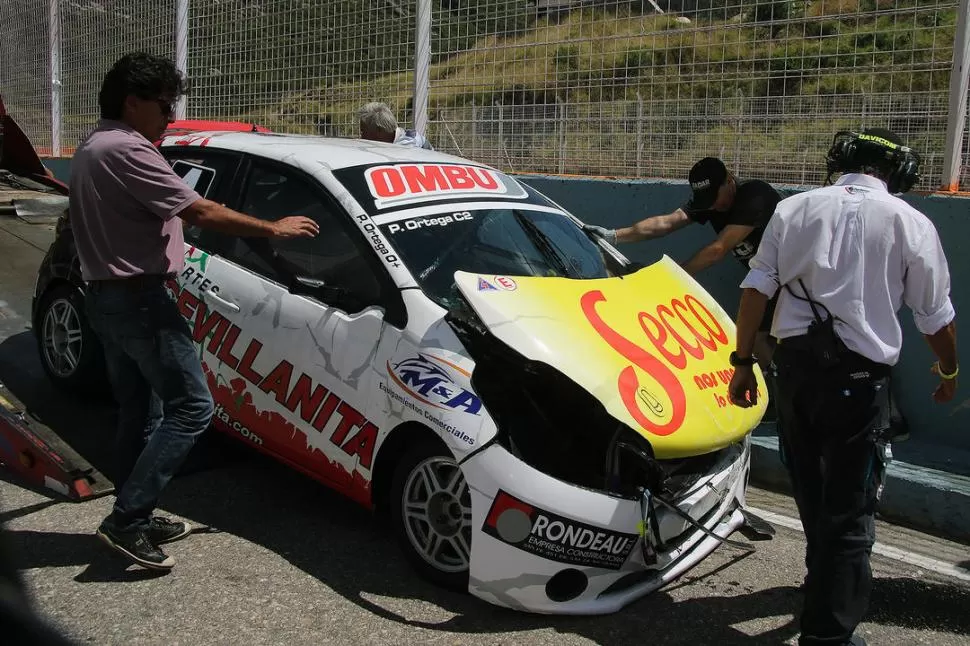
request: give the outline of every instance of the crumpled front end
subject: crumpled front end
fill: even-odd
[[[745,522],[741,512],[750,463],[749,438],[718,452],[708,472],[699,477],[681,480],[679,491],[660,493],[677,511],[655,501],[652,508],[641,499],[622,497],[564,482],[527,465],[496,443],[463,464],[468,481],[473,484],[473,532],[469,590],[484,600],[514,609],[540,613],[571,614],[608,614],[672,581],[706,557],[726,538]]]
[[[641,347],[613,341],[635,360],[636,369],[616,361],[584,335],[583,326],[568,322],[568,306],[586,285],[549,282],[544,290],[522,280],[516,290],[534,287],[528,298],[507,303],[501,311],[489,300],[495,293],[472,299],[478,308],[458,308],[445,317],[475,362],[470,384],[498,429],[495,439],[461,464],[474,496],[470,582],[471,592],[496,604],[535,612],[577,614],[609,613],[671,581],[704,558],[746,521],[742,511],[749,467],[749,435],[762,411],[723,406],[707,389],[720,382],[725,389],[728,372],[720,367],[722,348],[697,367],[709,372],[668,371],[677,384],[648,388],[649,368],[660,374],[656,358]],[[719,337],[728,338],[735,331],[721,310],[705,319]],[[639,421],[629,410],[645,413],[653,410],[668,426]],[[536,305],[558,289],[564,294],[559,307]],[[631,309],[628,293],[611,313],[614,318]],[[697,331],[697,343],[715,343]],[[601,289],[630,290],[610,282]],[[691,392],[690,396],[670,398],[669,392]],[[670,335],[686,338],[676,327]],[[700,312],[701,300],[689,301]]]

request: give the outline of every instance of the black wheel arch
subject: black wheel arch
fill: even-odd
[[[31,322],[35,335],[40,333],[40,323],[41,305],[45,299],[52,291],[65,286],[71,288],[83,297],[84,293],[84,286],[83,281],[79,284],[66,275],[60,275],[52,273],[48,277],[46,281],[38,284],[37,292],[33,299]]]
[[[84,288],[68,278],[52,277],[41,290],[38,284],[38,295],[35,300],[32,330],[43,369],[58,388],[78,394],[111,397],[111,391],[101,343],[87,321],[84,309]],[[71,305],[75,311],[81,325],[86,332],[82,342],[82,353],[78,360],[77,373],[66,377],[55,375],[51,372],[48,360],[44,355],[44,340],[43,317],[49,303],[56,297],[62,298],[65,296],[73,301]]]
[[[451,451],[442,438],[430,428],[417,421],[407,421],[399,424],[393,428],[379,448],[372,471],[371,494],[372,503],[376,514],[386,521],[389,507],[391,489],[397,464],[407,452],[409,448],[419,443],[435,443],[445,450]]]
[[[39,323],[38,318],[40,305],[51,290],[65,284],[71,285],[79,294],[83,295],[85,288],[75,241],[68,217],[64,215],[58,220],[55,236],[38,270],[38,278],[32,301],[31,323],[36,332]]]

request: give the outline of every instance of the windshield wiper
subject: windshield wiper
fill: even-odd
[[[555,247],[544,233],[538,228],[536,224],[518,210],[514,210],[513,215],[522,227],[532,243],[542,252],[546,259],[551,261],[562,273],[566,277],[574,277],[570,271],[570,267],[559,254]]]

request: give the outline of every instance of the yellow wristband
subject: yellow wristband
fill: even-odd
[[[955,368],[954,372],[950,374],[944,373],[938,361],[937,360],[936,364],[938,375],[944,380],[953,380],[958,376],[959,372],[959,365]]]

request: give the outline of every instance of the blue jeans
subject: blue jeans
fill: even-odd
[[[86,311],[92,327],[103,345],[108,375],[119,406],[118,428],[116,438],[116,472],[114,476],[117,498],[107,524],[118,532],[145,530],[161,493],[178,470],[201,434],[209,427],[214,405],[188,325],[178,311],[161,278],[128,280],[91,282],[86,291]]]

